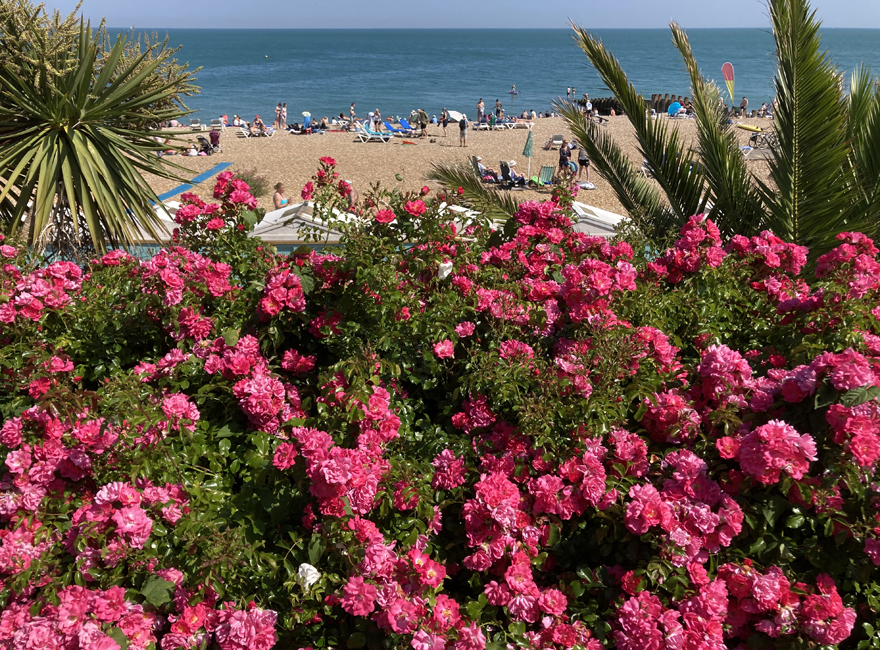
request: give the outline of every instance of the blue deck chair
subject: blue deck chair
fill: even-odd
[[[405,118],[399,118],[399,122],[402,127],[407,130],[408,134],[414,136],[416,131]]]
[[[385,121],[384,124],[386,128],[390,132],[396,134],[405,135],[409,135],[408,131],[404,129],[399,129],[393,126],[387,121]]]

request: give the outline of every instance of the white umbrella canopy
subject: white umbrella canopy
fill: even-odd
[[[448,110],[447,113],[449,117],[450,120],[455,121],[457,122],[461,120],[463,116],[463,114],[457,111],[452,110]]]

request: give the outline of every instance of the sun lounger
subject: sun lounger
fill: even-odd
[[[252,137],[252,135],[250,131],[247,127],[241,125],[239,135],[237,136],[247,139]]]
[[[387,121],[385,121],[384,124],[388,131],[394,134],[402,136],[409,136],[413,134],[405,129],[399,129],[394,127]]]
[[[378,141],[389,143],[393,137],[393,133],[376,132],[371,130],[365,123],[357,133],[358,136],[361,142]]]
[[[551,165],[549,166],[542,166],[538,180],[540,186],[553,184],[553,178],[554,172],[556,168]]]
[[[200,119],[190,119],[190,127],[192,131],[201,131],[205,130],[205,126],[201,123]]]
[[[556,147],[561,147],[565,139],[563,135],[559,134],[557,135],[553,135],[550,142],[551,144],[551,148],[555,146]]]
[[[409,134],[414,136],[416,132],[416,129],[410,125],[410,123],[404,118],[399,118],[399,122],[401,126],[409,132]]]
[[[508,123],[510,129],[525,128],[531,130],[534,125],[534,122],[522,121]]]
[[[225,125],[220,118],[214,118],[211,120],[210,129],[213,130],[221,130],[221,131],[225,129]]]

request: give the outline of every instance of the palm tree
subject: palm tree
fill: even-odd
[[[604,129],[586,118],[574,102],[556,104],[573,134],[614,192],[633,223],[658,248],[675,235],[690,216],[704,212],[717,223],[725,237],[735,234],[753,235],[768,229],[783,238],[809,247],[814,258],[834,245],[836,234],[853,229],[880,235],[880,92],[867,67],[854,72],[848,95],[841,86],[839,73],[821,47],[818,21],[807,0],[768,0],[777,58],[775,127],[778,143],[769,162],[770,183],[757,179],[747,167],[728,119],[721,106],[719,88],[701,75],[685,32],[675,23],[671,24],[673,41],[683,59],[690,77],[697,129],[697,148],[687,148],[677,130],[661,119],[649,119],[644,100],[627,77],[618,60],[581,26],[573,25],[576,41],[620,104],[633,127],[640,153],[652,170],[653,181],[645,178]],[[477,194],[479,183],[468,170],[457,166],[435,170],[435,176],[449,187],[473,187],[474,203],[492,202],[494,195],[486,189]]]
[[[146,236],[154,237],[159,223],[151,204],[158,200],[144,178],[145,174],[177,179],[171,169],[156,153],[161,147],[153,136],[170,137],[147,127],[186,115],[186,109],[177,100],[182,92],[192,92],[191,73],[178,67],[168,74],[171,52],[162,45],[150,45],[134,54],[127,39],[121,36],[110,48],[105,47],[106,31],[102,26],[95,31],[82,22],[68,46],[33,52],[33,41],[28,40],[29,52],[21,39],[12,38],[7,24],[0,34],[0,58],[7,64],[0,68],[0,222],[5,233],[14,235],[26,227],[26,241],[38,251],[50,246],[54,253],[76,256],[81,251],[104,251],[107,247],[126,246]],[[38,11],[26,14],[31,30],[39,32],[41,25]]]
[[[664,121],[647,117],[644,102],[627,78],[618,61],[582,27],[574,26],[576,41],[622,106],[633,126],[640,151],[652,169],[656,183],[647,183],[615,144],[571,104],[560,106],[568,125],[631,216],[650,235],[660,238],[677,230],[693,214],[706,211],[726,235],[752,235],[767,229],[787,240],[808,246],[815,256],[833,246],[835,235],[846,230],[874,230],[877,226],[880,149],[880,97],[867,69],[859,69],[853,76],[850,94],[844,93],[838,71],[820,46],[819,23],[807,0],[770,0],[769,9],[777,57],[775,130],[779,142],[769,161],[770,183],[763,182],[749,173],[721,104],[719,88],[701,76],[684,30],[672,22],[672,38],[684,61],[690,77],[697,125],[698,153],[685,150],[676,131]]]

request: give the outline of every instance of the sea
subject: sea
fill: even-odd
[[[477,101],[482,97],[488,110],[499,98],[508,114],[518,114],[525,110],[545,111],[571,87],[578,96],[606,97],[611,95],[574,40],[571,29],[429,29],[299,30],[277,29],[159,29],[146,31],[168,36],[170,43],[181,48],[176,57],[196,69],[201,92],[185,101],[196,117],[207,118],[237,114],[250,121],[258,114],[269,124],[279,101],[288,103],[288,123],[299,121],[304,110],[316,118],[347,113],[352,102],[359,117],[378,108],[383,116],[405,116],[420,108],[435,116],[445,107],[474,116]],[[775,66],[773,38],[768,29],[688,29],[693,51],[704,76],[719,81],[728,102],[738,104],[744,95],[753,109],[772,100]],[[647,97],[655,93],[689,96],[689,79],[667,29],[609,29],[592,31],[618,60],[637,90]],[[862,63],[880,72],[880,29],[824,29],[821,40],[836,65],[848,75]],[[735,69],[734,102],[727,95],[721,72],[723,63],[730,61]],[[514,83],[518,94],[509,93]]]

